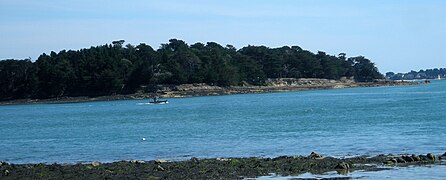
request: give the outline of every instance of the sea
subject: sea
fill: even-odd
[[[408,86],[354,88],[308,91],[179,98],[167,99],[169,104],[148,104],[149,100],[131,100],[52,104],[7,105],[0,107],[0,160],[18,164],[29,163],[85,163],[94,161],[107,162],[136,159],[141,160],[165,159],[174,161],[190,159],[192,157],[205,158],[228,157],[274,157],[286,155],[309,155],[312,151],[326,156],[347,157],[360,155],[397,154],[442,154],[446,152],[446,80],[433,80],[431,84]],[[446,177],[445,167],[441,165],[430,167],[418,167],[396,168],[392,171],[404,173],[415,171],[426,172],[425,168],[431,170],[432,177]],[[380,171],[377,176],[365,173],[367,177],[382,177],[386,172]]]

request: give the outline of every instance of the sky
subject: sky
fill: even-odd
[[[411,70],[446,67],[446,1],[440,0],[131,0],[127,1],[117,0],[0,0],[0,59],[21,59],[30,58],[35,61],[40,54],[68,50],[76,50],[104,44],[123,39],[128,43],[135,45],[145,43],[157,50],[162,43],[167,43],[169,39],[175,38],[183,40],[190,44],[198,42],[216,42],[222,45],[229,44],[239,48],[249,45],[264,45],[270,47],[277,47],[297,45],[312,52],[323,51],[335,56],[344,51],[349,57],[362,55],[373,61],[381,72],[407,72]]]

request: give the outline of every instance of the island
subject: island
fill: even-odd
[[[182,40],[172,39],[167,43],[162,45],[156,50],[143,43],[136,46],[130,44],[124,45],[124,40],[114,41],[109,44],[77,50],[63,50],[59,52],[43,53],[34,62],[30,59],[20,60],[9,59],[0,61],[0,104],[77,102],[101,100],[140,99],[159,97],[163,98],[214,95],[292,91],[354,87],[386,86],[420,84],[416,82],[404,82],[385,79],[373,62],[363,56],[347,57],[345,53],[340,53],[336,56],[320,51],[313,53],[298,46],[272,48],[264,46],[248,46],[238,49],[231,45],[223,46],[215,42],[188,44]]]

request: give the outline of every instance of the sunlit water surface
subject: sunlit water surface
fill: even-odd
[[[443,154],[446,150],[445,131],[446,115],[446,81],[433,81],[433,84],[412,86],[342,89],[296,92],[201,97],[169,99],[170,104],[158,105],[149,104],[144,100],[139,100],[54,104],[18,105],[0,106],[0,160],[16,163],[69,163],[99,161],[106,162],[133,159],[151,160],[156,159],[182,160],[192,157],[273,157],[283,155],[307,155],[312,151],[331,156],[374,155],[385,153],[412,153],[416,154],[427,153]]]

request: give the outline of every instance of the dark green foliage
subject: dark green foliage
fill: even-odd
[[[69,83],[74,80],[75,76],[73,69],[70,63],[67,58],[67,54],[65,51],[62,51],[58,54],[52,51],[50,56],[45,54],[41,55],[36,62],[38,69],[37,78],[38,76],[39,82],[38,97],[42,98],[53,97],[59,97],[65,95],[66,90],[69,88]]]
[[[24,98],[56,98],[64,96],[95,96],[134,93],[141,89],[141,86],[154,87],[159,84],[206,83],[212,85],[225,86],[250,84],[255,85],[264,85],[267,78],[319,78],[336,79],[354,76],[357,81],[370,81],[382,78],[374,64],[364,57],[355,57],[347,59],[345,53],[341,53],[338,57],[329,55],[324,52],[313,53],[296,46],[289,47],[271,48],[263,46],[248,46],[238,50],[230,45],[224,47],[214,42],[202,43],[196,43],[190,46],[181,40],[172,39],[166,44],[162,44],[160,48],[156,51],[146,44],[134,46],[130,44],[124,45],[124,40],[114,41],[110,44],[73,51],[62,51],[58,53],[42,54],[34,63],[29,60],[6,60],[0,61],[0,100],[6,100]]]
[[[439,77],[442,79],[446,78],[446,68],[436,68],[432,69],[429,69],[417,71],[412,71],[405,73],[398,73],[390,72],[386,73],[386,78],[388,78],[394,80],[404,80],[423,79],[436,79]]]
[[[36,65],[29,60],[4,60],[0,62],[0,100],[6,100],[22,98],[27,98],[35,95],[37,88],[37,70]]]
[[[362,56],[357,56],[359,57],[353,57],[348,59],[348,61],[352,62],[355,75],[355,80],[362,82],[370,82],[374,80],[375,79],[382,79],[384,78],[382,74],[380,74],[378,70],[373,63],[369,60]]]

